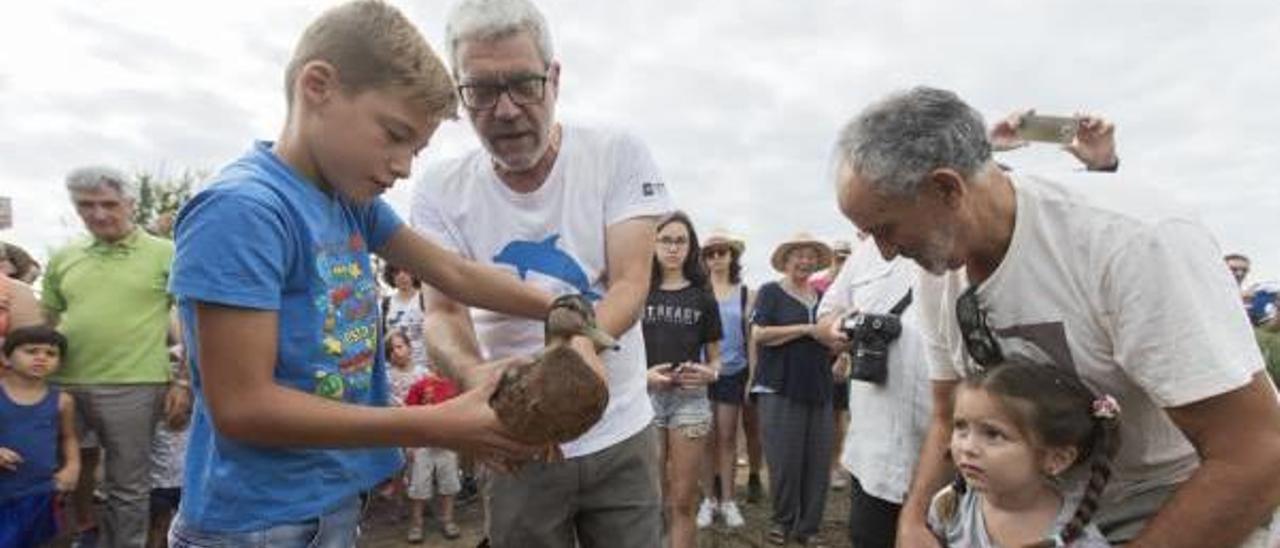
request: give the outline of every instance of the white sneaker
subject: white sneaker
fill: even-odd
[[[698,511],[696,518],[696,524],[699,529],[709,527],[712,523],[714,519],[714,514],[718,506],[715,500],[709,499],[703,499]]]
[[[719,510],[727,526],[731,528],[735,528],[743,526],[745,522],[735,502],[731,501],[727,501],[720,505]]]

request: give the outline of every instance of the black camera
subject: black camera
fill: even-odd
[[[842,319],[839,327],[852,343],[849,353],[851,361],[850,378],[880,385],[887,379],[889,344],[901,335],[902,328],[899,316],[892,314],[881,314],[859,313]]]

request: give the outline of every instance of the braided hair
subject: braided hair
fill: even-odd
[[[1118,416],[1113,415],[1095,417],[1096,429],[1093,439],[1089,461],[1090,472],[1084,493],[1070,521],[1066,523],[1058,535],[1064,544],[1079,538],[1091,521],[1098,507],[1099,500],[1111,476],[1111,462],[1119,448]]]
[[[1119,447],[1118,414],[1119,408],[1109,396],[1098,397],[1076,377],[1059,368],[1051,366],[1011,363],[991,368],[964,381],[966,387],[982,390],[996,397],[1010,413],[1020,429],[1047,447],[1075,447],[1077,455],[1072,467],[1087,462],[1090,472],[1084,492],[1071,518],[1055,536],[1035,544],[1031,548],[1048,548],[1068,545],[1079,538],[1090,523],[1098,507],[1099,500],[1110,478],[1112,461]],[[963,478],[957,474],[957,479],[951,489],[961,495],[966,488]]]

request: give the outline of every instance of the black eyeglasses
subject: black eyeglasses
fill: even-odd
[[[980,306],[976,292],[976,286],[972,286],[956,300],[956,316],[964,341],[967,352],[973,360],[981,366],[986,367],[997,365],[1005,360],[998,341],[990,330],[987,314]]]
[[[705,249],[703,255],[707,258],[716,258],[724,256],[731,256],[732,252],[726,248],[713,248],[711,249]]]
[[[520,77],[501,83],[470,83],[457,86],[463,105],[472,110],[487,110],[496,106],[502,94],[506,93],[514,104],[523,106],[540,103],[544,98],[547,77],[543,75],[530,75]]]
[[[656,241],[657,244],[670,247],[684,247],[690,243],[689,239],[681,237],[659,237]]]

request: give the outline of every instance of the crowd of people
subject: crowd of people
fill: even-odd
[[[288,112],[277,141],[260,141],[214,176],[177,214],[171,240],[133,224],[138,188],[118,170],[96,167],[73,170],[65,186],[88,235],[55,251],[43,268],[16,246],[4,245],[0,283],[0,546],[38,546],[56,536],[62,507],[75,519],[60,526],[77,546],[354,546],[370,499],[405,500],[406,542],[425,542],[428,502],[446,540],[461,536],[454,503],[482,490],[485,544],[497,547],[695,547],[700,528],[744,526],[735,470],[740,453],[748,455],[747,500],[770,504],[763,540],[772,545],[829,545],[820,528],[831,489],[850,495],[846,542],[855,547],[1014,546],[1266,546],[1280,495],[1280,403],[1271,374],[1280,373],[1280,316],[1273,284],[1245,285],[1249,259],[1223,250],[1191,211],[1123,175],[1083,174],[1067,183],[997,163],[994,153],[1021,146],[1022,110],[992,125],[954,92],[924,86],[889,94],[846,122],[835,141],[835,204],[850,223],[850,239],[828,243],[801,231],[770,249],[773,279],[753,289],[744,280],[746,241],[678,209],[647,146],[625,131],[562,123],[555,117],[561,70],[547,22],[530,0],[461,0],[449,14],[443,60],[399,10],[378,0],[357,0],[327,10],[304,31],[285,70]],[[529,365],[544,345],[544,319],[565,293],[584,296],[616,350],[577,336],[568,345],[605,378],[610,396],[602,417],[582,437],[550,449],[520,442],[488,405],[505,371]],[[404,177],[441,122],[463,111],[482,146],[424,167],[405,223],[379,196]],[[1113,125],[1102,117],[1078,115],[1066,148],[1090,172],[1119,172]]]

